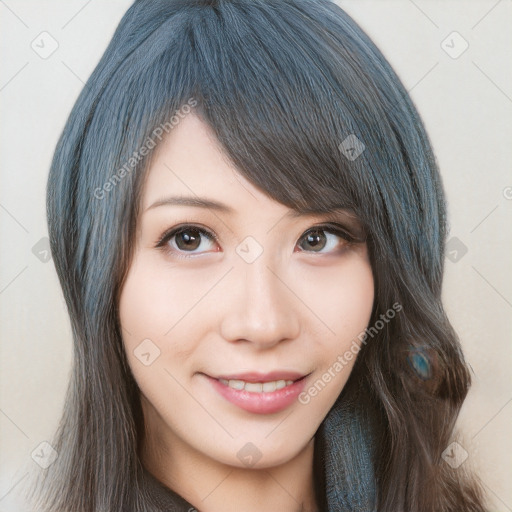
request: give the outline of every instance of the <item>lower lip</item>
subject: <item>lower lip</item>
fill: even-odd
[[[260,414],[269,414],[278,412],[283,410],[290,406],[297,398],[304,388],[305,384],[305,377],[298,380],[287,386],[272,392],[251,392],[244,390],[237,390],[225,385],[218,380],[211,377],[207,376],[212,385],[217,392],[231,403],[249,412]]]

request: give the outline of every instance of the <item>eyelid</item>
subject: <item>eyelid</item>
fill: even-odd
[[[364,244],[367,240],[367,232],[359,218],[355,213],[344,213],[332,212],[324,214],[319,217],[319,221],[303,232],[305,234],[312,230],[319,229],[323,229],[328,232],[336,234],[345,240],[347,244],[351,245]]]
[[[339,235],[351,242],[358,242],[362,241],[349,229],[341,224],[334,222],[325,222],[316,224],[305,231],[303,236],[310,232],[310,231],[321,230]]]

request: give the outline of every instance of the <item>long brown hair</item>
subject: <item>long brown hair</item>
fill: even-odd
[[[119,293],[131,261],[141,187],[150,159],[139,150],[169,127],[187,104],[212,128],[227,155],[246,178],[275,200],[301,212],[324,212],[341,207],[353,210],[365,226],[375,282],[375,300],[371,325],[397,301],[404,309],[363,347],[347,385],[362,388],[382,421],[375,467],[379,512],[451,512],[484,511],[479,487],[443,461],[441,455],[451,441],[455,421],[471,381],[457,337],[445,314],[441,301],[446,225],[445,200],[441,180],[423,124],[404,87],[376,46],[343,10],[327,0],[138,0],[130,7],[73,108],[56,149],[48,180],[47,201],[51,250],[70,315],[74,344],[74,363],[62,419],[52,444],[59,455],[37,487],[38,510],[83,512],[151,510],[150,498],[138,492],[142,468],[137,454],[144,428],[138,390],[123,350],[117,307]]]

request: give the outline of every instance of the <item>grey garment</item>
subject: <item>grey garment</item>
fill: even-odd
[[[315,488],[321,512],[376,512],[376,490],[373,466],[375,444],[372,432],[375,427],[369,409],[369,404],[360,398],[356,400],[338,400],[320,426],[315,436],[314,464]],[[159,512],[201,512],[150,474],[147,470],[144,470],[143,484]]]
[[[151,502],[154,512],[196,512],[196,509],[189,503],[179,495],[159,481],[148,471],[144,467],[143,472],[143,478],[142,482],[144,487],[144,493],[150,497]]]
[[[374,469],[374,464],[376,453],[376,433],[378,429],[377,416],[369,401],[362,394],[352,400],[339,400],[331,410],[317,432],[318,440],[324,459],[323,466],[325,478],[325,495],[326,499],[325,512],[377,512],[377,490]]]

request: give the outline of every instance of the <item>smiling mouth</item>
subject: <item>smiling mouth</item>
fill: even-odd
[[[239,408],[255,414],[269,414],[279,412],[289,407],[296,402],[298,396],[304,388],[308,375],[302,375],[296,372],[273,372],[265,374],[255,372],[228,376],[234,378],[229,378],[225,375],[216,378],[203,374],[216,392],[226,400]]]

